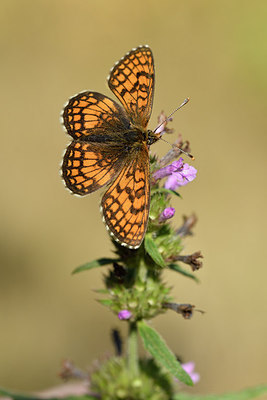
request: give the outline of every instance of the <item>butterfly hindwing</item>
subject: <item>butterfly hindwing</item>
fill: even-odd
[[[104,217],[107,226],[118,242],[131,248],[138,248],[142,242],[146,230],[148,219],[150,199],[149,170],[148,150],[144,145],[142,150],[125,162],[123,167],[117,177],[103,196],[101,204]]]
[[[94,143],[88,143],[76,140],[71,143],[66,150],[63,160],[62,170],[64,179],[67,187],[74,193],[80,195],[85,195],[93,192],[105,185],[111,182],[118,173],[125,156],[123,149],[120,145],[114,145],[113,147],[109,145]]]

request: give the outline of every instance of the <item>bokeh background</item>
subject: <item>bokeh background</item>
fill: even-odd
[[[173,350],[185,361],[194,360],[202,379],[191,392],[206,393],[231,391],[266,382],[267,378],[267,301],[266,191],[267,65],[267,3],[263,1],[165,0],[106,1],[78,0],[2,0],[0,5],[1,85],[1,209],[0,324],[0,386],[15,390],[27,391],[40,390],[60,383],[58,373],[62,360],[68,357],[83,368],[113,352],[110,336],[111,327],[119,327],[125,333],[126,326],[96,301],[94,289],[102,287],[101,269],[71,277],[71,271],[77,266],[93,259],[112,254],[112,247],[98,211],[100,191],[84,198],[77,198],[64,189],[59,173],[62,153],[69,140],[59,124],[59,114],[64,103],[72,95],[86,89],[92,89],[111,96],[105,79],[112,65],[132,48],[140,44],[149,44],[153,50],[156,67],[156,91],[150,127],[155,128],[160,111],[170,112],[188,96],[192,97],[190,103],[175,115],[172,127],[190,141],[198,174],[197,180],[182,190],[183,200],[174,200],[177,211],[174,222],[177,226],[181,224],[183,214],[196,213],[199,219],[194,236],[186,240],[185,255],[201,249],[205,257],[203,268],[197,272],[201,285],[167,271],[165,278],[173,287],[173,294],[178,302],[189,302],[206,311],[204,315],[196,313],[191,321],[187,321],[170,312],[154,320],[152,325],[157,328]],[[170,149],[166,143],[153,145],[153,150],[163,154]],[[171,143],[177,136],[167,136]]]

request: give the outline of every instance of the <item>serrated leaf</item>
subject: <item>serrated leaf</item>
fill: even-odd
[[[145,349],[149,352],[160,365],[164,367],[174,376],[181,382],[185,383],[186,385],[193,386],[193,383],[190,377],[185,371],[177,360],[175,356],[168,347],[165,342],[157,332],[143,321],[139,321],[138,324],[138,329],[139,333],[142,338],[144,345]]]
[[[168,267],[169,268],[174,271],[180,273],[185,276],[195,280],[195,281],[199,283],[200,282],[198,278],[193,274],[189,272],[185,269],[180,266],[181,265],[175,264],[169,264]]]
[[[145,238],[145,249],[150,256],[156,264],[163,268],[165,267],[165,263],[156,245],[151,237],[147,234]]]
[[[118,259],[105,258],[102,258],[98,259],[82,265],[76,268],[72,273],[73,274],[75,274],[83,271],[88,270],[95,268],[101,267],[102,266],[111,264],[120,260]]]
[[[267,385],[261,385],[259,386],[258,386],[242,390],[242,391],[223,394],[221,395],[192,395],[180,392],[179,394],[174,395],[173,400],[246,400],[253,399],[267,393]]]

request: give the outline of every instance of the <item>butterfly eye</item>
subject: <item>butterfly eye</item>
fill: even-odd
[[[160,133],[156,134],[152,131],[148,131],[148,135],[147,144],[150,145],[154,144],[157,141],[161,138],[161,134]]]

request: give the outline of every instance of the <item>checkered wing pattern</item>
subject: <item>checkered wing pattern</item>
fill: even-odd
[[[62,172],[66,186],[75,194],[84,195],[91,193],[105,185],[109,186],[102,198],[101,206],[106,226],[116,241],[130,248],[138,248],[142,242],[147,228],[150,202],[150,186],[148,145],[150,132],[146,130],[151,113],[154,91],[154,65],[152,53],[148,46],[141,46],[129,52],[115,65],[110,74],[108,81],[109,86],[122,104],[121,106],[109,98],[99,93],[90,91],[83,92],[70,99],[63,112],[63,122],[68,134],[74,139],[67,148],[63,159]]]
[[[88,91],[87,92],[83,92],[71,98],[63,111],[63,122],[69,135],[76,139],[83,139],[89,136],[102,135],[104,134],[109,137],[129,126],[129,119],[126,114],[124,109],[118,104],[109,98],[99,93]]]
[[[72,142],[68,147],[64,155],[62,168],[64,181],[67,187],[74,193],[82,196],[93,192],[105,185],[111,182],[118,173],[121,168],[121,164],[125,158],[125,154],[122,147],[119,145],[112,146],[103,144],[93,143],[88,143],[76,140]]]
[[[131,248],[138,248],[142,242],[146,231],[148,220],[150,200],[149,172],[148,149],[144,146],[135,157],[131,157],[130,162],[126,162],[115,180],[111,185],[103,196],[101,204],[106,225],[117,241]]]
[[[134,124],[138,124],[144,127],[147,126],[151,113],[154,93],[154,65],[152,52],[148,46],[140,46],[126,54],[113,68],[108,79],[108,83],[110,88],[117,97],[120,100]]]

